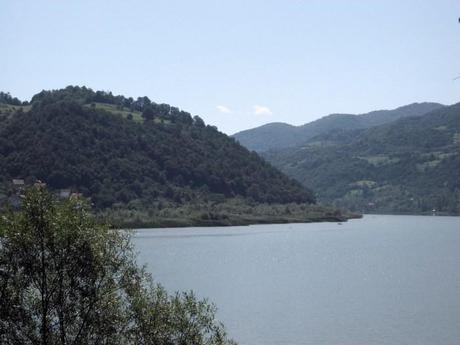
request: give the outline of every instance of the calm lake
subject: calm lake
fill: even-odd
[[[348,345],[460,345],[460,217],[400,216],[377,216],[369,215],[360,220],[352,220],[341,225],[334,223],[263,225],[244,227],[227,227],[139,230],[136,235],[135,244],[140,253],[139,262],[147,264],[155,279],[171,291],[192,289],[201,297],[207,297],[217,305],[219,319],[223,321],[230,335],[242,345],[283,344]]]

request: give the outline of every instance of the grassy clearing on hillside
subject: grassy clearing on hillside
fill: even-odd
[[[376,186],[378,184],[374,181],[370,180],[358,180],[360,181],[356,181],[350,184],[351,187],[365,187],[372,188]]]
[[[0,103],[0,113],[1,115],[5,115],[8,117],[14,113],[19,110],[22,110],[23,112],[27,112],[31,109],[31,105],[27,105],[19,106]]]
[[[433,161],[428,161],[423,163],[417,164],[416,163],[416,168],[418,172],[424,172],[428,170],[429,169],[434,168],[442,161],[440,160],[431,160]]]
[[[129,108],[117,106],[118,105],[103,103],[96,102],[93,103],[95,108],[104,110],[111,113],[120,115],[124,118],[128,118],[131,113],[132,117],[132,120],[140,123],[144,122],[141,112],[137,111],[131,111]],[[22,111],[27,112],[31,109],[31,105],[18,106],[0,103],[0,114],[9,116],[15,112],[22,109]],[[157,123],[170,123],[170,121],[163,119],[156,118],[153,120]],[[93,104],[86,104],[85,107],[91,108]]]
[[[142,113],[138,111],[132,111],[129,109],[125,107],[121,107],[116,105],[103,103],[96,102],[94,103],[93,103],[95,108],[97,109],[101,109],[112,113],[118,114],[125,118],[127,118],[129,114],[131,114],[133,118],[134,121],[139,122],[143,122]],[[89,104],[84,105],[91,108],[93,106],[90,104]]]
[[[132,120],[139,123],[143,123],[144,121],[143,117],[141,112],[137,111],[132,111],[128,108],[119,106],[112,104],[103,103],[95,102],[94,104],[94,108],[104,110],[111,113],[120,115],[124,118],[128,118],[129,115],[132,115]],[[161,123],[168,124],[171,122],[165,119],[155,118],[154,121],[156,123]],[[86,104],[85,106],[91,108],[93,104]]]
[[[423,159],[427,159],[424,162],[416,164],[416,169],[420,172],[424,172],[437,166],[444,160],[456,155],[458,153],[454,152],[431,152],[429,153],[422,154],[420,155]]]
[[[373,156],[361,156],[356,158],[358,158],[366,161],[370,164],[377,166],[392,164],[398,163],[401,160],[397,158],[392,158],[387,155],[375,155]]]

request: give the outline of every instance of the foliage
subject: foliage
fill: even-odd
[[[55,202],[44,188],[37,187],[28,191],[21,212],[5,214],[0,220],[0,343],[11,345],[37,344],[41,345],[88,344],[165,344],[194,344],[233,344],[227,338],[222,325],[215,320],[215,308],[205,301],[198,301],[192,293],[178,293],[170,297],[160,285],[155,285],[143,269],[137,268],[129,233],[110,229],[95,222],[82,203],[76,200],[61,204]]]

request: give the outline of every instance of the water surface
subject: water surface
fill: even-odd
[[[140,253],[139,262],[147,264],[154,277],[170,291],[192,289],[201,297],[207,297],[217,304],[219,317],[225,324],[230,335],[242,345],[283,344],[350,345],[456,345],[460,344],[460,217],[386,216],[369,215],[360,220],[352,220],[341,225],[333,223],[265,225],[242,227],[227,227],[139,230],[136,235],[135,244]]]

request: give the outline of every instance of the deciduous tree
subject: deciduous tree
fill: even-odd
[[[27,192],[20,212],[8,212],[0,219],[0,343],[7,345],[20,345],[121,344],[206,344],[213,345],[234,343],[227,339],[223,326],[215,320],[215,308],[205,301],[198,301],[192,293],[178,293],[171,296],[160,286],[155,284],[147,273],[136,265],[129,232],[110,229],[97,223],[80,200],[70,200],[64,203],[57,203],[43,187],[35,187]]]

